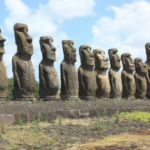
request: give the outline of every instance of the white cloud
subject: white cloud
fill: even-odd
[[[150,4],[146,1],[135,1],[135,2],[128,4],[124,4],[120,7],[112,6],[106,8],[114,13],[114,17],[113,18],[105,16],[100,18],[93,26],[92,29],[94,36],[92,40],[92,44],[93,48],[103,48],[108,56],[107,52],[109,48],[118,48],[119,53],[120,55],[126,52],[130,52],[132,54],[132,58],[138,57],[142,57],[145,62],[146,55],[145,57],[145,44],[146,42],[150,42],[150,32],[149,28],[150,22]]]
[[[93,9],[95,4],[94,0],[50,0],[48,4],[44,5],[40,5],[41,10],[44,10],[44,14],[45,12],[45,11],[49,10],[49,14],[53,14],[52,15],[54,19],[56,18],[61,20],[66,19],[70,19],[76,17],[80,17],[88,15],[94,15],[95,13]]]
[[[38,79],[38,65],[42,58],[40,49],[39,40],[40,36],[44,36],[47,35],[52,36],[54,40],[54,44],[57,49],[57,60],[55,63],[56,68],[58,73],[60,72],[60,64],[63,59],[63,54],[61,42],[64,39],[69,39],[69,37],[61,28],[63,22],[67,19],[71,19],[75,17],[83,17],[89,15],[93,15],[94,13],[94,4],[95,6],[94,0],[49,0],[48,4],[42,5],[44,4],[39,4],[39,7],[36,9],[32,9],[28,6],[24,4],[21,0],[4,0],[6,8],[9,13],[7,17],[6,17],[4,21],[4,25],[1,29],[6,33],[11,33],[14,37],[13,28],[14,24],[17,23],[23,23],[27,24],[29,29],[29,33],[33,39],[34,53],[32,57],[32,59],[35,70],[37,81]],[[9,60],[11,59],[14,54],[15,54],[17,49],[15,43],[15,41],[11,39],[12,37],[8,36],[7,37],[7,44],[6,49],[7,55],[5,55],[4,59],[9,57]],[[8,76],[11,77],[12,75],[11,61],[6,60],[6,65],[10,67],[7,68],[8,72]]]

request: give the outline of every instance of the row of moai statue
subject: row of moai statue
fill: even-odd
[[[109,67],[108,59],[105,55],[105,52],[100,49],[95,49],[92,54],[91,47],[87,45],[82,45],[79,49],[79,53],[81,61],[81,65],[78,70],[78,80],[77,77],[77,72],[75,67],[76,57],[76,50],[74,46],[74,42],[70,40],[63,40],[62,43],[64,55],[64,59],[61,64],[61,91],[60,96],[62,100],[75,100],[79,98],[83,100],[90,100],[104,98],[130,98],[128,99],[137,98],[150,98],[150,83],[149,79],[150,75],[150,43],[146,43],[145,47],[147,56],[147,60],[144,64],[141,58],[135,58],[133,62],[130,53],[125,53],[121,55],[121,58],[123,66],[123,70],[120,77],[119,71],[120,67],[120,58],[118,54],[118,50],[114,48],[108,50],[111,67],[110,70]],[[30,100],[34,99],[34,94],[36,87],[36,83],[35,79],[34,70],[31,60],[31,56],[33,55],[33,50],[32,39],[28,33],[28,27],[24,24],[18,23],[14,25],[15,39],[17,47],[17,53],[13,57],[12,61],[13,67],[14,83],[13,98],[21,100],[23,99]],[[53,38],[49,36],[42,36],[39,41],[43,58],[39,65],[39,95],[41,99],[46,100],[55,100],[57,93],[59,89],[59,81],[57,73],[54,67],[54,63],[56,60],[56,55],[55,53],[56,49],[53,44]],[[5,64],[3,60],[5,38],[0,35],[0,98],[6,98],[8,82],[6,68]],[[109,77],[107,76],[106,71],[109,69]],[[133,76],[134,70],[135,72]]]

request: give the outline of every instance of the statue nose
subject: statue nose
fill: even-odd
[[[7,40],[0,35],[0,42],[3,43]]]
[[[108,61],[108,58],[105,58],[105,61]]]
[[[31,43],[32,41],[32,39],[28,34],[26,39],[27,41],[27,42]]]
[[[52,51],[54,51],[55,53],[56,49],[55,46],[54,48],[53,46]]]

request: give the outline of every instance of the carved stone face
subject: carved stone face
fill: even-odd
[[[4,42],[7,40],[0,35],[0,60],[2,60],[2,57],[5,52],[4,47]],[[0,28],[0,32],[1,34],[1,30]]]
[[[114,48],[115,49],[109,49],[108,53],[109,51],[109,55],[111,66],[111,68],[120,68],[121,67],[120,64],[120,58],[118,54],[118,50]]]
[[[56,61],[56,54],[55,53],[56,49],[53,44],[53,40],[52,37],[48,36],[42,36],[44,37],[40,37],[40,41],[38,42],[40,42],[41,50],[43,55],[43,59],[45,60],[49,60]]]
[[[135,58],[134,60],[136,72],[141,73],[146,73],[147,71],[147,66],[144,62],[143,64],[143,60],[140,58]]]
[[[3,53],[0,53],[0,62],[3,58]]]
[[[121,55],[121,57],[123,65],[124,70],[135,71],[135,67],[133,59],[131,58],[131,54],[129,53],[125,53]]]
[[[71,40],[63,40],[62,43],[64,54],[64,60],[68,61],[73,63],[76,62],[76,48],[74,46],[74,42]]]
[[[145,44],[146,54],[150,56],[150,43],[147,43]]]
[[[14,25],[15,38],[17,46],[17,51],[20,53],[25,53],[31,55],[33,55],[33,50],[32,39],[28,33],[28,29],[27,25],[18,23]]]
[[[109,68],[108,59],[106,56],[104,51],[100,49],[96,49],[92,52],[94,53],[95,61],[95,65],[97,68],[101,68],[108,69]]]
[[[82,45],[81,47],[80,45],[79,51],[82,65],[83,64],[94,66],[95,64],[94,54],[91,52],[91,47],[87,45]]]

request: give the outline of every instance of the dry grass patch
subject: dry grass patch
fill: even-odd
[[[92,123],[90,122],[94,119],[89,118],[79,119],[70,119],[59,117],[57,119],[52,122],[55,123],[58,125],[60,124],[65,125],[69,124],[76,125],[81,125],[88,126]]]
[[[94,142],[89,142],[85,144],[75,145],[70,148],[66,149],[67,150],[96,150],[95,147],[100,147],[98,146],[105,147],[114,146],[114,145],[118,146],[122,146],[126,144],[127,145],[137,144],[140,145],[140,148],[143,149],[150,147],[150,129],[148,130],[142,130],[138,132],[125,133],[120,135],[115,136],[107,137],[102,140],[97,140],[99,139],[92,141]]]
[[[6,142],[0,143],[0,147],[2,147],[9,150],[9,149],[11,150],[12,148],[14,149],[21,148],[21,145],[28,144],[30,146],[36,146],[44,144],[57,143],[57,141],[54,141],[51,137],[47,135],[43,132],[42,131],[38,131],[38,129],[37,127],[33,127],[32,123],[30,124],[28,124],[21,127],[16,125],[14,126],[12,126],[6,127],[5,132],[5,134],[2,134],[2,139],[7,141],[9,142]],[[41,122],[38,127],[45,127],[50,126],[48,125],[50,124]]]

